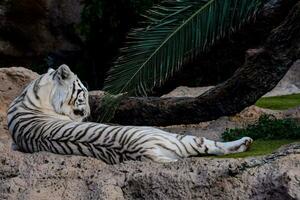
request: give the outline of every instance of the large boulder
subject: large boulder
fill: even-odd
[[[43,153],[27,154],[10,151],[7,144],[0,143],[0,199],[15,199],[30,200],[51,199],[56,200],[65,199],[141,199],[259,199],[270,199],[277,200],[300,199],[300,144],[289,145],[269,156],[253,158],[239,159],[195,158],[185,159],[171,164],[161,164],[150,162],[128,162],[117,165],[107,165],[96,159],[77,156],[65,156],[42,152]]]
[[[9,105],[16,96],[18,96],[21,92],[32,80],[36,79],[39,75],[36,73],[32,71],[22,67],[13,67],[9,68],[0,68],[0,85],[1,83],[0,92],[0,139],[3,138],[7,138],[8,136],[7,132],[6,119],[6,113]]]
[[[26,60],[40,57],[44,57],[50,52],[55,53],[79,51],[81,42],[80,36],[77,30],[81,19],[81,11],[82,9],[81,0],[63,0],[59,1],[53,0],[21,0],[5,0],[0,2],[0,56],[4,57],[10,64],[15,63],[19,64]]]
[[[0,105],[1,103],[0,111],[1,113],[6,112],[6,110],[8,106],[16,96],[20,94],[23,89],[33,80],[37,78],[38,78],[38,74],[32,71],[22,67],[11,67],[9,68],[0,68],[0,80],[1,84],[0,97]]]
[[[265,97],[276,96],[292,94],[296,93],[300,93],[300,60],[298,60],[298,61],[294,63],[290,69],[282,79],[273,90],[264,95]]]

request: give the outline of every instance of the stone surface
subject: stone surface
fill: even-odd
[[[175,163],[161,164],[150,162],[128,162],[117,165],[108,165],[99,160],[80,156],[65,156],[44,152],[29,154],[10,150],[11,141],[6,128],[0,130],[0,199],[38,200],[99,199],[208,199],[271,199],[275,200],[288,199],[300,199],[300,143],[286,146],[271,155],[261,157],[241,159],[193,158],[181,160]],[[1,91],[1,112],[7,109],[7,106],[14,97],[29,82],[39,75],[23,68],[0,69]],[[256,120],[262,113],[269,112],[253,106],[234,117],[226,117],[210,122],[194,125],[195,135],[200,135],[207,130],[206,135],[212,134],[218,139],[223,128]],[[299,117],[299,109],[288,114]],[[185,132],[186,127],[182,127],[178,132]],[[6,120],[4,115],[5,120],[0,123],[5,127]],[[215,133],[210,132],[215,129]]]
[[[23,63],[24,60],[42,57],[46,57],[49,52],[56,53],[79,51],[81,42],[80,36],[77,29],[81,19],[81,13],[82,7],[81,0],[63,0],[59,1],[53,0],[24,0],[20,1],[16,0],[2,0],[0,3],[0,55],[13,63]],[[13,59],[19,59],[16,61]]]
[[[20,93],[27,84],[38,77],[38,74],[27,69],[22,67],[12,67],[10,68],[0,68],[0,139],[3,138],[8,138],[6,123],[6,115],[7,109],[9,105],[16,96],[20,94]]]
[[[265,95],[264,94],[265,97],[272,96],[288,95],[289,94],[300,93],[300,60],[296,61],[287,73],[283,78],[277,85],[274,89]]]
[[[1,85],[0,90],[0,105],[1,103],[0,112],[2,113],[6,112],[6,109],[13,99],[26,87],[28,83],[35,79],[39,76],[38,74],[32,71],[22,67],[12,67],[10,68],[0,68],[0,81]]]
[[[8,150],[8,145],[0,142],[0,199],[12,199],[29,200],[51,199],[55,200],[66,199],[179,199],[274,199],[300,199],[300,144],[290,145],[271,155],[264,157],[241,159],[194,158],[179,161],[175,163],[162,164],[147,162],[128,162],[117,165],[107,165],[98,160],[79,156],[64,156],[45,153],[25,154]]]

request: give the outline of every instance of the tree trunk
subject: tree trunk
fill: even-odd
[[[126,125],[149,125],[162,126],[174,124],[182,124],[197,123],[204,121],[212,120],[222,116],[231,115],[239,112],[246,107],[253,104],[263,95],[275,87],[293,63],[300,58],[300,2],[298,2],[291,11],[284,21],[276,28],[271,33],[262,47],[257,49],[248,50],[246,53],[246,58],[245,62],[234,74],[231,78],[200,96],[196,98],[158,98],[154,97],[144,98],[139,98],[130,97],[122,99],[111,122]],[[90,101],[92,112],[92,119],[95,120],[99,114],[99,96],[95,95],[90,95]]]

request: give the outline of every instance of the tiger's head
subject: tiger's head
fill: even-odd
[[[86,88],[74,73],[70,69],[67,65],[61,65],[57,70],[49,69],[47,73],[42,76],[40,80],[38,78],[33,85],[33,91],[39,99],[42,108],[47,108],[51,113],[51,110],[60,115],[69,117],[71,120],[80,121],[87,117],[90,113],[90,109],[88,101],[88,92]]]

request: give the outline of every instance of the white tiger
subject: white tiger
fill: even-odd
[[[66,65],[62,65],[56,70],[50,69],[47,73],[30,83],[22,93],[11,104],[8,111],[8,126],[14,142],[18,149],[25,152],[31,152],[46,151],[61,154],[70,154],[94,157],[102,160],[110,164],[114,164],[129,160],[150,160],[160,162],[169,162],[188,157],[199,156],[203,154],[209,154],[220,155],[246,151],[252,142],[252,138],[246,137],[236,141],[223,143],[209,140],[205,138],[186,135],[179,135],[163,131],[159,129],[150,127],[128,126],[114,126],[103,124],[87,122],[82,122],[90,113],[88,98],[88,91],[74,73]]]

